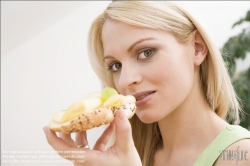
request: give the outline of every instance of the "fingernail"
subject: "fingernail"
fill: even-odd
[[[44,133],[47,134],[47,127],[45,127],[47,126],[43,127]]]

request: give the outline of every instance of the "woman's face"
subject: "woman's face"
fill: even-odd
[[[194,49],[191,43],[181,44],[176,39],[171,33],[144,28],[135,27],[124,23],[113,21],[106,21],[102,31],[102,36],[104,51],[104,60],[113,76],[113,80],[118,91],[124,95],[134,95],[136,98],[137,110],[136,115],[145,123],[149,123],[161,120],[163,118],[175,110],[181,107],[193,88],[194,80],[194,64],[193,59]]]

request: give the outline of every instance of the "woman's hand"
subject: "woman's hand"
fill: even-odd
[[[133,142],[131,128],[130,124],[124,112],[121,110],[116,113],[115,122],[108,127],[97,141],[93,149],[78,148],[78,145],[87,145],[86,131],[81,132],[77,133],[76,138],[76,142],[72,139],[70,134],[60,133],[59,137],[48,127],[44,127],[44,129],[48,143],[63,157],[73,162],[77,166],[137,166],[141,166],[142,164],[139,156]],[[115,128],[116,132],[116,140],[114,145],[105,150],[105,148]],[[68,153],[61,153],[66,152]]]

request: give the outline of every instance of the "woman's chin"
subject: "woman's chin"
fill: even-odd
[[[158,121],[158,119],[153,115],[149,113],[146,113],[145,111],[143,112],[136,112],[137,115],[140,120],[144,123],[148,124]]]

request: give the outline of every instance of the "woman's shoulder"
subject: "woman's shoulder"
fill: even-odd
[[[235,165],[235,164],[239,165],[241,164],[242,166],[247,165],[249,166],[250,158],[250,132],[246,129],[238,125],[228,125],[227,127],[222,130],[212,142],[202,153],[198,158],[195,163],[194,166],[206,165],[212,166],[226,166]]]
[[[232,144],[225,149],[226,150],[221,151],[221,154],[214,164],[214,166],[236,166],[234,165],[241,166],[249,166],[250,164],[250,139],[242,139]]]

